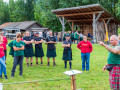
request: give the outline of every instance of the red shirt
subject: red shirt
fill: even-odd
[[[4,50],[8,49],[6,47],[6,45],[8,42],[6,37],[3,37],[3,42],[4,46],[3,44]]]
[[[92,49],[92,44],[88,41],[86,42],[82,41],[80,42],[79,42],[77,46],[81,51],[83,53],[91,53],[93,48]]]
[[[21,40],[22,41],[23,41],[22,37]]]
[[[5,55],[4,52],[4,44],[2,44],[4,43],[0,44],[0,58],[4,56]]]

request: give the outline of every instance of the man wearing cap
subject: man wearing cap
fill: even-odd
[[[71,47],[72,41],[71,41],[69,33],[66,34],[66,39],[63,43],[62,46],[64,49],[63,54],[63,58],[62,59],[64,60],[65,66],[64,68],[67,68],[67,61],[69,61],[70,69],[72,69],[71,65],[72,67],[72,61],[71,63],[72,57],[72,51]]]
[[[42,58],[41,59],[41,65],[43,65],[43,58],[44,54],[42,46],[43,38],[41,37],[39,37],[39,32],[36,32],[36,38],[34,39],[35,47],[35,53],[36,61],[36,65],[38,65],[38,57]]]
[[[7,54],[7,50],[6,46],[8,42],[7,38],[3,36],[3,32],[0,32],[0,36],[4,37],[3,38],[3,44],[5,56],[5,63],[6,61]]]
[[[45,45],[46,43],[47,45],[47,56],[48,64],[46,65],[50,66],[50,62],[49,61],[52,56],[53,59],[53,65],[55,68],[55,61],[56,53],[56,49],[55,44],[57,44],[56,39],[52,34],[52,31],[49,31],[49,35],[46,39]]]
[[[90,53],[91,53],[93,48],[92,49],[92,45],[88,40],[87,42],[87,37],[85,36],[83,36],[83,41],[79,42],[77,46],[77,48],[81,50],[82,66],[82,69],[84,72],[85,68],[85,63],[86,65],[86,70],[89,71],[89,65]]]

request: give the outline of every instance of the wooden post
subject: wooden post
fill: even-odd
[[[58,17],[62,25],[62,41],[64,36],[65,23],[64,21],[65,21],[64,17],[63,16],[61,20],[61,17]]]
[[[72,22],[72,32],[74,29],[74,22]]]
[[[75,75],[71,75],[71,90],[76,90],[76,80]]]
[[[62,17],[63,24],[62,27],[62,39],[63,41],[64,33],[65,25],[64,21],[64,17]]]
[[[93,41],[96,42],[95,32],[96,30],[95,31],[96,27],[96,19],[95,18],[96,16],[94,12],[93,17]]]

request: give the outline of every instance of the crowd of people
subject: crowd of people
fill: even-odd
[[[87,38],[91,38],[90,39],[93,44],[93,38],[92,34],[88,33],[88,35],[84,35],[83,33],[78,31],[79,30],[73,31],[71,32],[72,31],[65,32],[63,40],[64,41],[67,33],[68,34],[69,33],[71,41],[73,42],[71,43],[78,44],[78,42],[82,41],[83,40],[83,36],[87,36]]]
[[[25,35],[22,39],[22,36],[20,32],[19,31],[16,35],[16,38],[7,45],[11,48],[10,49],[9,55],[12,55],[14,59],[11,73],[11,77],[14,77],[15,73],[16,66],[19,65],[20,69],[19,68],[20,72],[19,75],[22,76],[23,70],[23,61],[24,57],[26,57],[26,61],[27,67],[32,66],[33,66],[33,56],[37,57],[36,58],[36,65],[38,65],[38,60],[40,57],[41,61],[41,65],[43,65],[43,61],[44,53],[42,45],[43,41],[43,39],[40,35],[39,37],[39,32],[35,32],[36,35],[33,39],[30,35],[30,31],[26,31]],[[81,33],[79,34],[77,30],[76,32],[66,33],[64,34],[64,38],[62,46],[64,48],[62,60],[64,60],[64,68],[67,68],[67,60],[69,63],[69,68],[71,71],[72,67],[72,50],[71,46],[74,41],[77,43],[77,48],[80,49],[81,53],[82,65],[82,71],[87,70],[85,71],[89,71],[90,67],[89,69],[90,53],[91,53],[93,49],[92,44],[91,42],[87,40],[87,36],[86,36]],[[109,78],[111,89],[118,90],[120,89],[120,48],[118,36],[114,35],[113,34],[110,38],[110,42],[112,46],[115,46],[112,48],[109,46],[100,41],[99,44],[100,45],[104,47],[109,51],[109,55],[107,60],[107,64],[103,67],[103,71],[105,71],[107,69],[109,72]],[[47,55],[46,53],[47,61],[47,66],[50,66],[50,58],[53,58],[53,67],[57,66],[56,65],[55,61],[56,53],[56,48],[55,44],[57,44],[57,42],[56,38],[53,34],[52,31],[49,31],[48,35],[45,40],[45,44],[47,45]],[[7,48],[6,50],[6,45],[8,42],[6,38],[4,37],[2,32],[0,32],[0,71],[0,78],[3,79],[2,76],[2,72],[4,72],[5,78],[6,79],[8,79],[6,71],[6,54]],[[33,43],[35,43],[35,55],[34,52],[33,47]],[[30,58],[30,62],[29,64],[29,60]]]

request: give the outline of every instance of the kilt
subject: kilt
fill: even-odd
[[[56,49],[47,49],[47,55],[45,56],[50,57],[56,57]]]
[[[31,48],[25,48],[24,53],[26,58],[27,57],[33,57],[34,56],[33,47]]]
[[[67,38],[63,37],[63,41],[67,40],[65,39]]]
[[[71,37],[71,40],[74,41],[74,37]]]
[[[70,49],[64,49],[63,54],[63,60],[67,61],[71,61],[72,59],[72,50]]]
[[[80,41],[84,40],[83,39],[83,37],[80,37]]]
[[[74,38],[74,40],[80,40],[78,38]]]
[[[116,65],[118,66],[114,66],[113,68],[109,73],[109,80],[111,89],[119,89],[120,90],[120,66]]]
[[[43,57],[44,55],[43,48],[35,48],[35,57]]]

